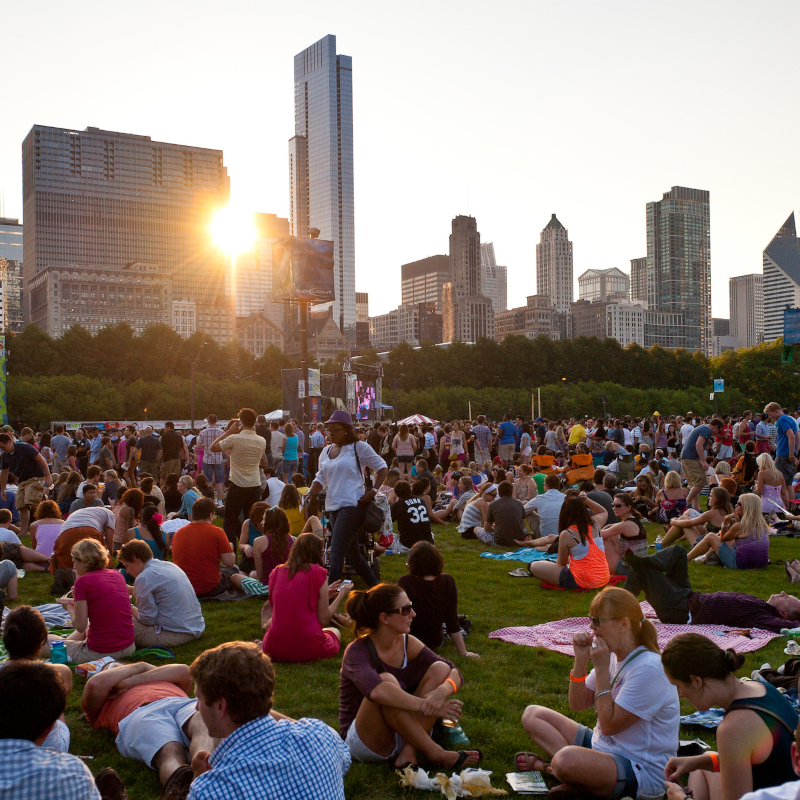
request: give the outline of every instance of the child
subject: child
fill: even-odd
[[[379,535],[378,546],[387,550],[390,555],[393,541],[393,527],[390,505],[398,499],[393,490],[400,477],[399,469],[390,469],[387,473],[386,479],[377,492],[374,501],[384,513],[384,522]]]

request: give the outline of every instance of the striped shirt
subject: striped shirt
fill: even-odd
[[[224,431],[219,427],[215,426],[209,426],[201,431],[198,435],[196,447],[204,449],[203,460],[203,464],[222,464],[224,459],[223,453],[218,453],[212,452],[210,448],[212,443],[218,438],[223,435]]]

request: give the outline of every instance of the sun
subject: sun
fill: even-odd
[[[234,256],[249,249],[256,238],[256,232],[253,215],[242,212],[231,206],[227,206],[216,212],[210,226],[210,231],[217,247],[229,255]]]

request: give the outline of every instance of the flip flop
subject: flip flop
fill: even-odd
[[[474,752],[478,754],[478,762],[479,764],[483,757],[482,751],[478,749],[472,749],[470,750],[462,750],[456,751],[458,754],[458,759],[450,769],[455,772],[461,769]],[[476,766],[474,763],[470,767]]]
[[[507,572],[512,577],[518,577],[522,578],[529,577],[533,577],[529,570],[526,568],[520,568]]]
[[[550,766],[550,761],[536,753],[522,751],[515,753],[514,760],[515,769],[519,772],[528,772],[537,771],[548,775],[547,770]],[[520,758],[528,759],[528,766],[523,769],[519,763]],[[534,766],[531,766],[532,759]]]

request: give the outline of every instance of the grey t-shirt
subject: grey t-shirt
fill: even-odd
[[[707,425],[700,425],[693,430],[685,440],[681,454],[681,459],[686,459],[699,461],[696,446],[697,440],[702,437],[705,440],[706,446],[711,436],[711,428]]]
[[[499,497],[488,504],[486,522],[494,521],[494,536],[496,544],[503,546],[513,546],[515,539],[524,539],[526,534],[524,522],[525,513],[523,504],[514,497]]]

